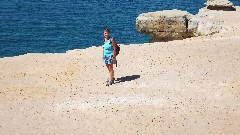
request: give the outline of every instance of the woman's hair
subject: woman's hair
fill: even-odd
[[[105,30],[104,28],[104,32],[106,32],[110,33],[110,30],[106,28]]]

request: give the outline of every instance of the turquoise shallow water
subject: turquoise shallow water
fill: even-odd
[[[162,10],[175,9],[184,10],[194,14],[196,14],[200,8],[204,7],[203,3],[207,0],[136,0],[138,1],[130,0],[51,0],[2,0],[0,3],[0,58],[5,57],[20,55],[27,53],[46,53],[53,52],[51,53],[63,52],[74,49],[85,48],[92,46],[101,46],[103,37],[101,31],[105,28],[110,28],[112,36],[116,38],[118,43],[122,43],[127,44],[148,42],[151,38],[141,33],[136,32],[135,25],[136,18],[140,13]],[[240,0],[232,0],[236,5],[240,5]]]

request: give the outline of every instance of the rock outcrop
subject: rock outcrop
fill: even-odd
[[[191,14],[185,11],[177,10],[167,10],[140,14],[136,19],[136,28],[138,32],[144,33],[153,37],[151,41],[151,42],[160,41],[166,41],[182,39],[195,36],[205,36],[210,35],[221,32],[224,29],[222,25],[224,23],[223,21],[219,19],[219,13],[221,12],[217,11],[221,9],[224,10],[230,10],[230,8],[234,8],[235,10],[233,3],[228,1],[229,0],[209,0],[205,4],[207,7],[200,9],[198,14],[194,15]],[[217,9],[215,10],[212,9]]]
[[[231,1],[225,0],[209,0],[205,3],[204,3],[208,9],[213,10],[235,10],[234,5]]]
[[[189,33],[187,31],[188,23],[188,16],[192,15],[191,14],[185,11],[175,10],[163,10],[165,11],[161,11],[145,13],[139,15],[136,20],[136,28],[138,32],[144,33],[162,41],[166,41],[176,39],[181,39],[186,38],[191,36],[187,34]]]
[[[218,19],[218,15],[217,11],[210,10],[206,8],[201,8],[203,9],[200,9],[198,14],[190,16],[188,22],[188,32],[195,36],[204,36],[211,35],[217,33],[219,33],[222,29],[222,27],[223,21]]]

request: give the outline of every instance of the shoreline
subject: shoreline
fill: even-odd
[[[239,25],[239,23],[238,19],[235,20],[234,18],[228,17],[225,18],[218,15],[219,14],[223,13],[227,14],[227,12],[237,13],[235,14],[240,17],[239,13],[240,11],[240,6],[235,6],[236,10],[237,11],[223,11],[209,10],[212,12],[208,12],[216,15],[211,16],[216,18],[216,16],[222,17],[219,19],[226,22],[226,24],[221,24],[226,28],[224,29],[218,33],[213,34],[204,36],[194,36],[189,38],[181,39],[179,40],[191,39],[200,37],[203,38],[201,37],[208,39],[206,38],[210,38],[214,36],[219,36],[217,35],[223,36],[220,34],[228,33],[234,31],[234,29],[239,30],[239,27],[236,25]],[[14,56],[4,57],[0,58],[0,60],[6,58],[13,58],[30,54],[62,54],[76,50],[83,50],[91,48],[100,47],[101,49],[101,44],[100,46],[92,45],[92,46],[85,48],[79,49],[77,48],[72,50],[68,50],[64,52],[56,53],[28,53],[20,55]],[[162,42],[150,42],[154,39],[150,39],[150,41],[142,44],[149,44],[162,43]],[[164,40],[163,43],[164,43],[175,41],[180,41],[178,40],[171,40],[166,42]],[[128,44],[125,46],[132,45],[140,45],[138,44],[130,44],[132,43]],[[204,9],[205,8],[201,8],[200,10],[199,8],[199,12]],[[121,43],[118,45],[126,45]],[[231,19],[231,21],[229,20],[226,19]],[[223,15],[221,16],[225,16],[227,15]]]

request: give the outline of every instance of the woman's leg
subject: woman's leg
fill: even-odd
[[[114,75],[113,64],[108,64],[105,66],[107,66],[109,73],[111,82],[112,81],[114,80]]]
[[[111,64],[110,67],[111,71],[110,69],[111,73],[110,71],[110,77],[111,81],[114,81],[114,73],[113,64]]]

